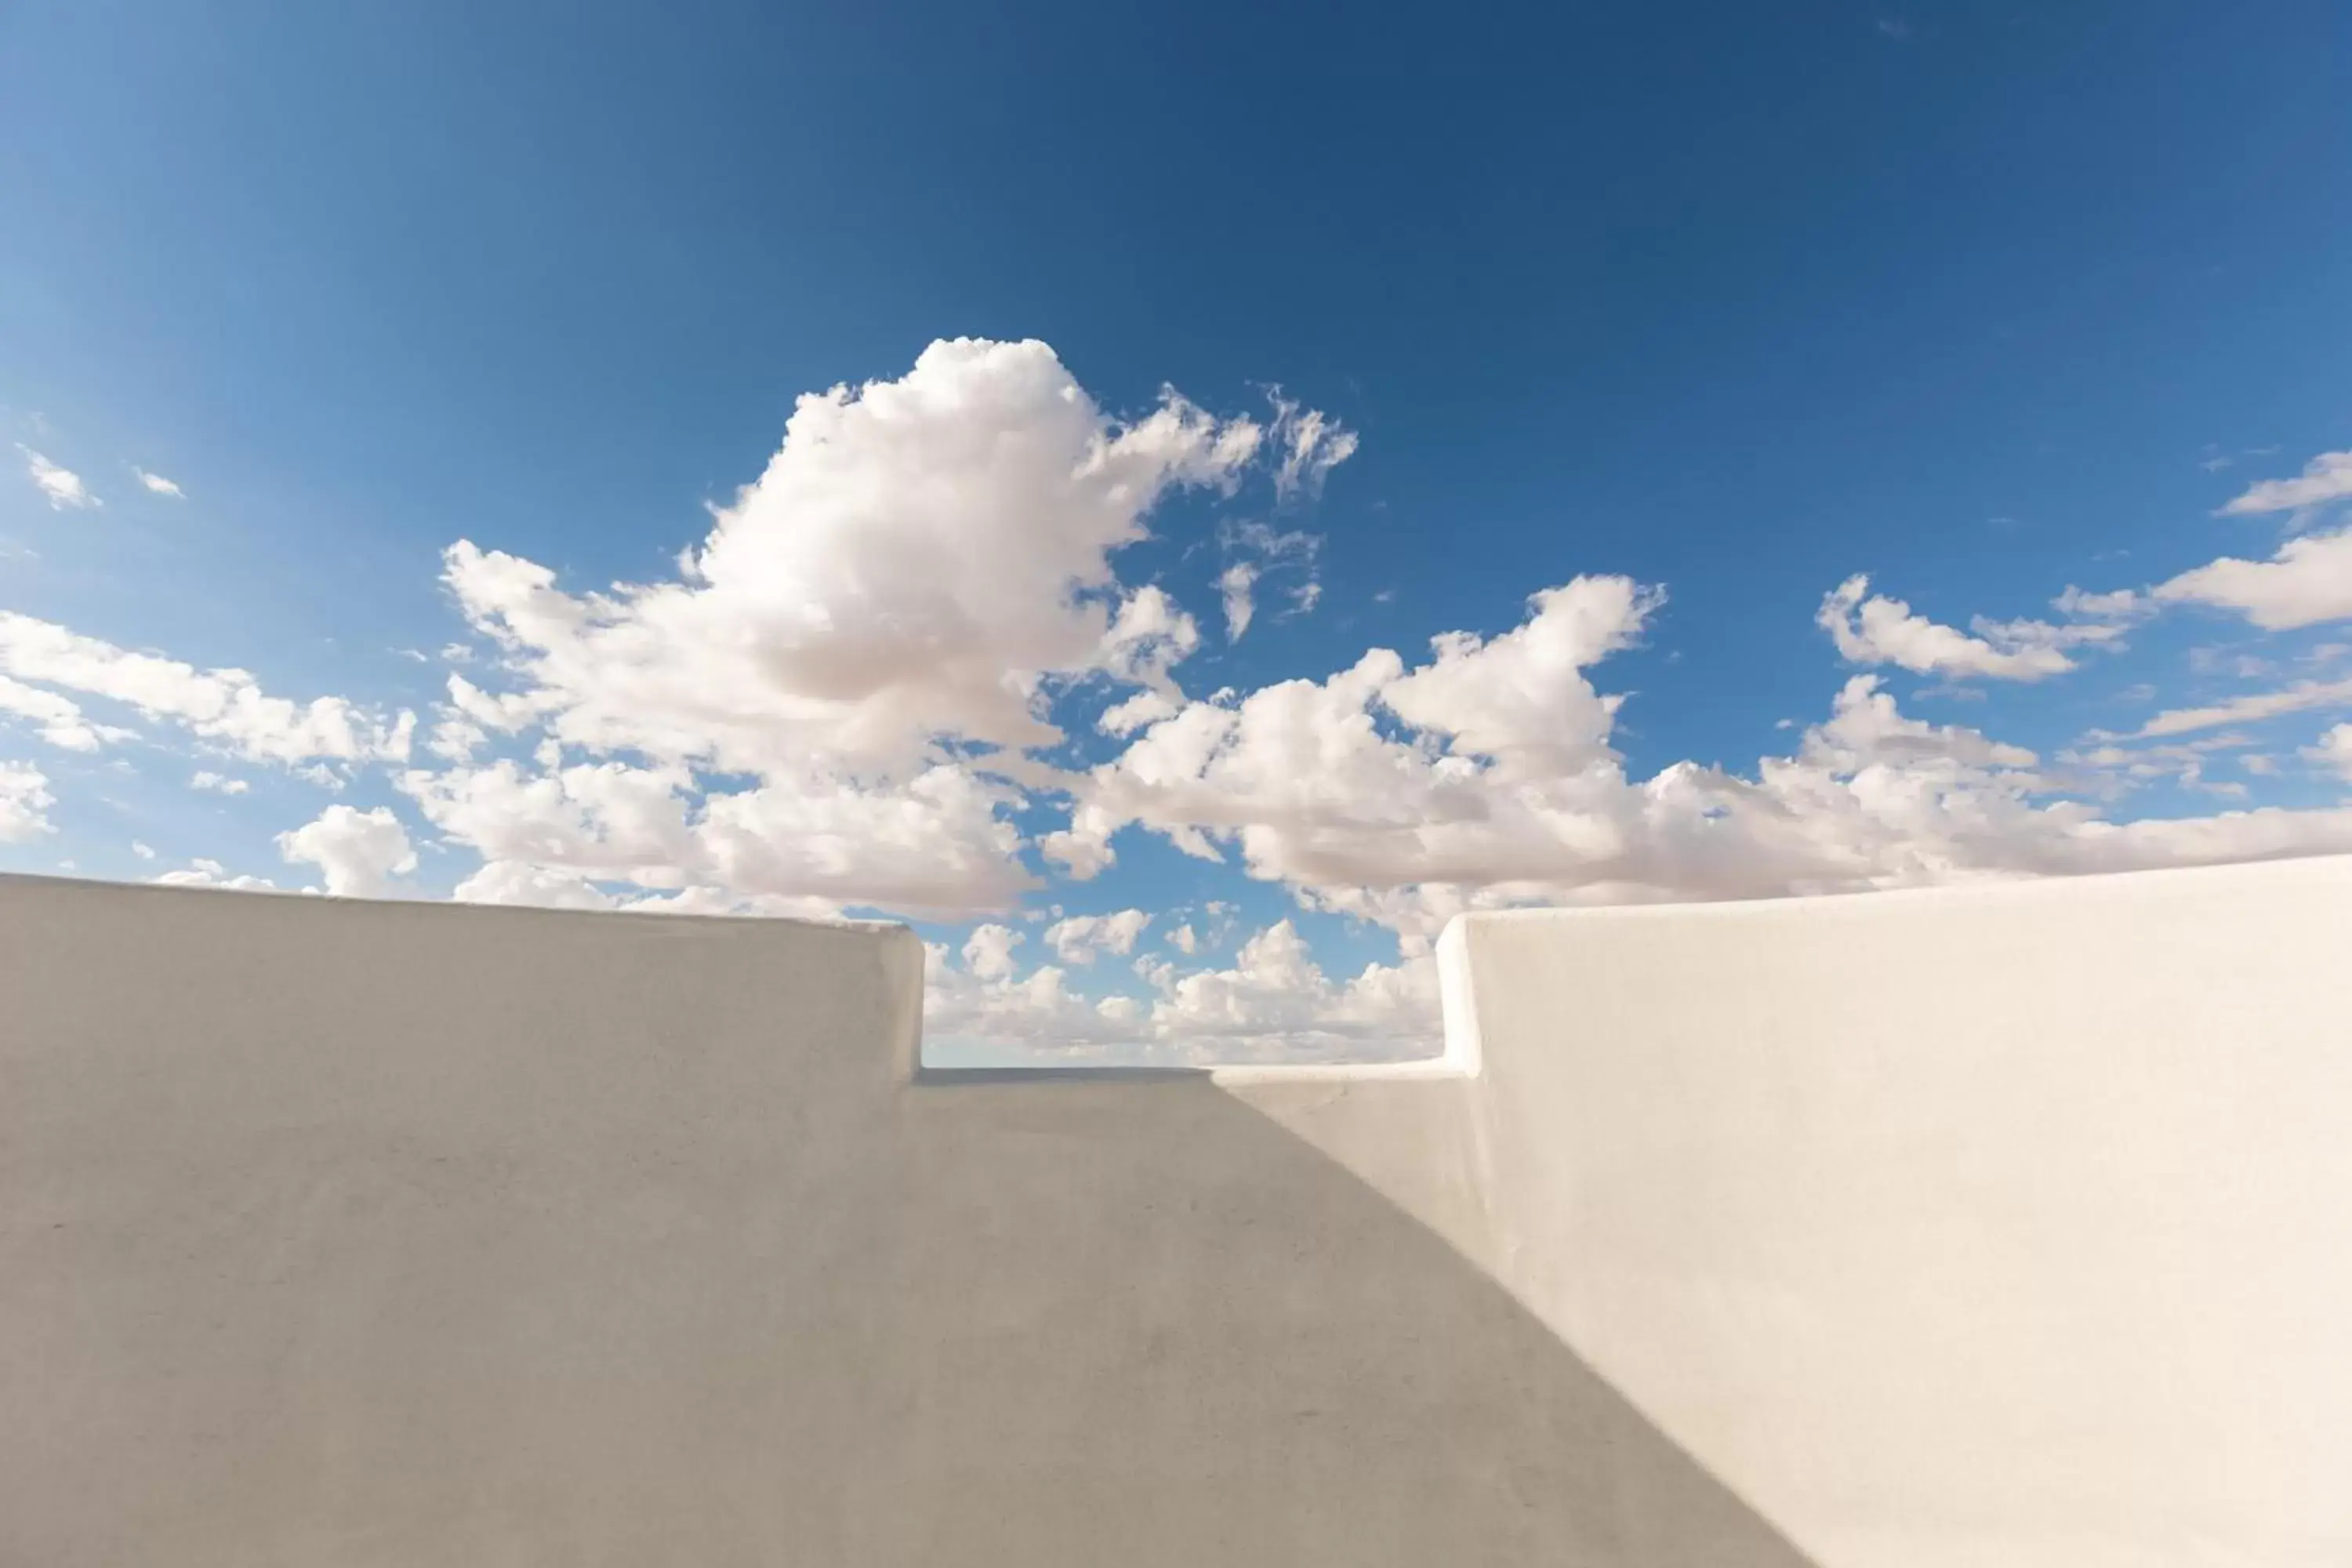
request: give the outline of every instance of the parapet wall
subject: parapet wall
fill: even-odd
[[[2341,1564],[2352,1552],[2340,1457],[2352,1449],[2344,1215],[2352,1214],[2352,860],[1803,902],[1469,919],[1446,937],[1448,1058],[1424,1069],[1066,1079],[916,1074],[921,949],[904,931],[310,900],[0,878],[0,1564]]]
[[[2221,1563],[2309,1568],[2352,1560],[2352,859],[2327,859],[1762,904],[1477,916],[1463,934],[1484,1063],[1499,1274],[1565,1344],[1822,1564],[2105,1568]]]

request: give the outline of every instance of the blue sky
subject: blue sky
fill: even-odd
[[[1430,1026],[1424,943],[1447,912],[1496,902],[1757,896],[2352,847],[2352,438],[2340,7],[2161,4],[1135,13],[1044,5],[846,16],[861,9],[173,5],[20,5],[0,27],[0,868],[391,894],[907,915],[937,944],[936,1035],[1178,1056],[1415,1050]],[[1239,567],[1253,613],[1236,639],[1224,604]]]

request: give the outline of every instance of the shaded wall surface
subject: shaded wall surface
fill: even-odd
[[[2352,1556],[2347,1215],[2352,1214],[2352,861],[1798,903],[1470,919],[1447,934],[1448,1060],[1420,1070],[1094,1079],[917,1075],[921,949],[903,931],[359,903],[0,878],[0,1567],[89,1564],[1835,1564],[2341,1563]]]

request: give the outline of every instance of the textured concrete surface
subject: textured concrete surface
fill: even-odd
[[[1244,1564],[2339,1564],[2352,1557],[2341,1458],[2352,1447],[2346,1252],[2352,861],[1806,903],[1470,920],[1447,936],[1449,1060],[1417,1071],[1016,1080],[916,1074],[920,948],[893,930],[356,903],[0,878],[0,1565]]]

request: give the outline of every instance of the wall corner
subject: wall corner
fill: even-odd
[[[1451,1072],[1465,1077],[1480,1077],[1485,1064],[1470,951],[1472,916],[1455,915],[1448,921],[1434,946],[1444,1030],[1444,1059]]]

